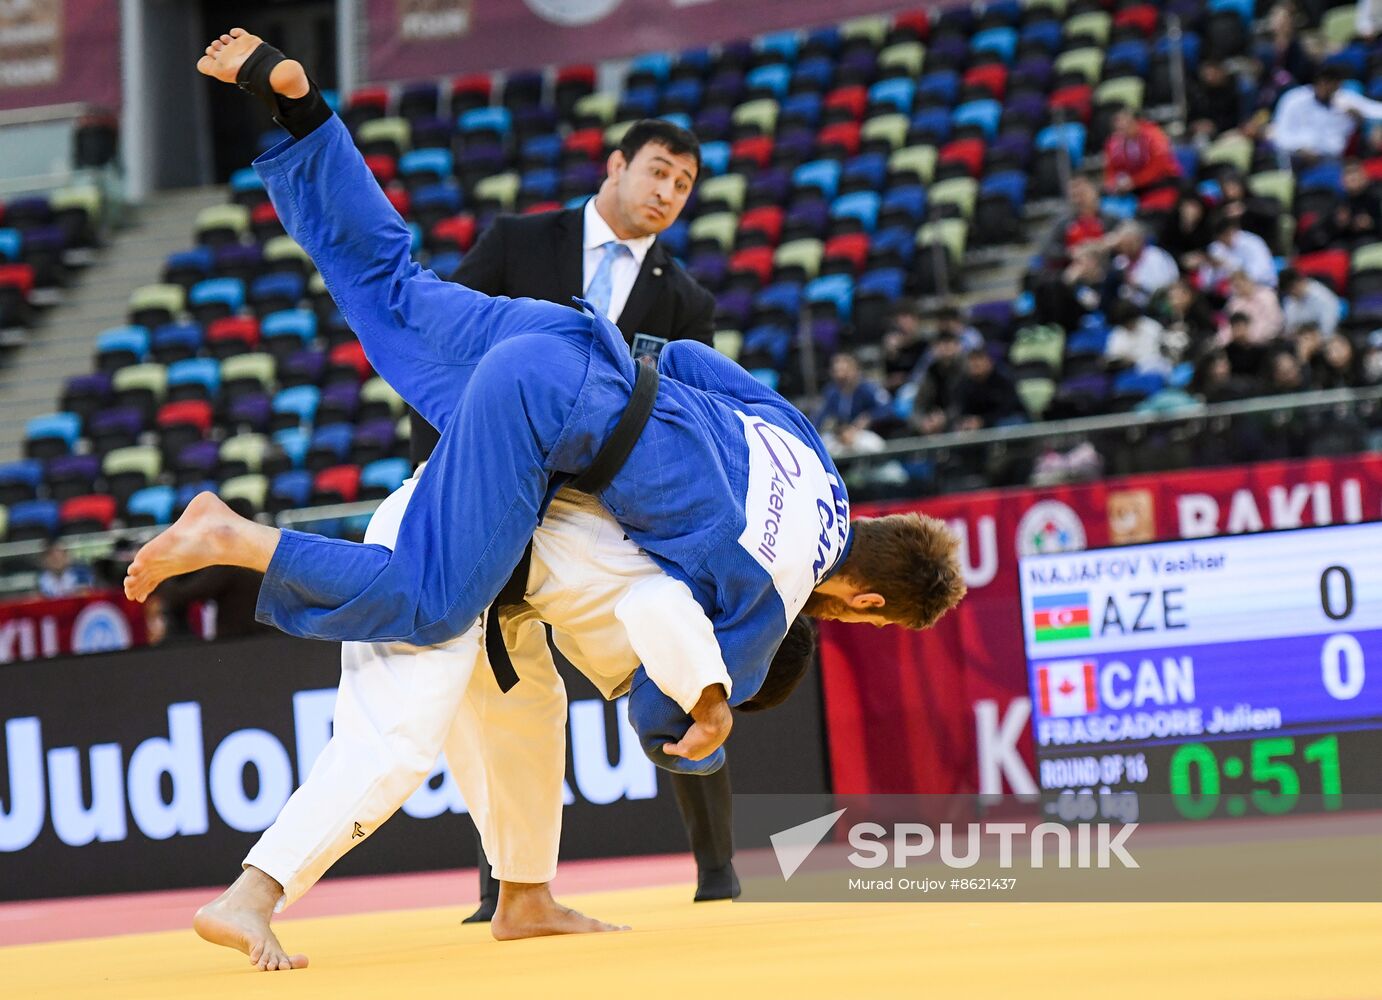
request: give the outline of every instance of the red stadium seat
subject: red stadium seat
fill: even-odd
[[[849,262],[856,274],[864,269],[868,256],[870,247],[870,237],[864,233],[854,233],[833,237],[825,243],[823,255],[825,260],[844,260]]]
[[[824,100],[824,109],[846,109],[852,118],[857,119],[861,118],[867,106],[867,88],[862,85],[855,85],[838,88],[830,92]]]
[[[488,103],[492,93],[492,83],[489,74],[476,74],[461,75],[452,80],[452,94],[473,94],[483,98],[484,102]]]
[[[389,104],[389,92],[387,88],[381,87],[372,87],[355,90],[350,96],[347,103],[347,108],[364,107],[373,107],[386,112]]]
[[[553,200],[554,201],[543,201],[534,203],[523,209],[521,214],[530,215],[560,210],[563,207],[561,202]]]
[[[942,147],[939,152],[938,163],[957,162],[963,164],[970,177],[978,177],[982,169],[986,144],[984,140],[977,138],[954,140]]]
[[[116,513],[117,505],[114,497],[107,494],[93,494],[70,498],[62,503],[59,509],[59,523],[65,531],[70,532],[74,530],[99,531],[109,530]]]
[[[334,370],[352,370],[361,383],[373,376],[374,371],[365,354],[363,347],[358,340],[352,340],[337,345],[330,350],[328,357],[329,367]]]
[[[1370,180],[1374,182],[1382,180],[1382,157],[1375,157],[1364,162],[1364,169]]]
[[[730,257],[728,266],[731,272],[750,273],[757,277],[761,286],[770,283],[773,267],[773,247],[764,247],[755,247],[737,251]]]
[[[993,63],[973,67],[964,74],[962,81],[964,88],[977,87],[987,90],[993,98],[1001,101],[1005,96],[1008,72],[1007,67],[1000,63]]]
[[[386,154],[374,154],[365,157],[365,163],[380,185],[385,186],[397,178],[397,162],[394,156]]]
[[[1180,195],[1179,189],[1173,187],[1169,187],[1154,191],[1140,198],[1138,205],[1139,214],[1153,214],[1169,212],[1174,209]]]
[[[26,298],[32,293],[35,281],[34,268],[28,264],[11,264],[9,265],[0,265],[0,287],[16,288]]]
[[[596,80],[596,68],[592,65],[574,65],[565,67],[558,71],[555,82],[559,86],[563,84],[576,83],[587,84],[593,87]]]
[[[817,149],[823,154],[833,150],[839,150],[852,157],[858,153],[860,142],[860,124],[856,122],[843,122],[830,125],[820,130],[817,136]]]
[[[1350,264],[1350,256],[1347,250],[1340,249],[1329,249],[1296,257],[1292,265],[1298,272],[1323,281],[1339,295],[1346,294]]]
[[[255,205],[251,210],[251,225],[258,226],[262,224],[278,221],[278,215],[272,203],[268,201]]]
[[[1087,84],[1078,84],[1061,88],[1052,92],[1048,100],[1048,104],[1052,111],[1061,110],[1066,112],[1063,120],[1076,120],[1087,124],[1091,115],[1092,103],[1092,87]]]
[[[250,316],[232,316],[213,321],[206,327],[205,338],[213,354],[225,356],[214,349],[218,344],[239,345],[245,351],[253,351],[258,347],[260,334],[258,318]]]
[[[460,214],[439,221],[432,228],[430,235],[433,242],[439,247],[451,246],[463,252],[469,250],[475,239],[477,232],[476,218],[468,214]]]
[[[756,136],[737,140],[731,147],[730,156],[731,162],[743,160],[751,161],[759,168],[765,168],[770,162],[774,147],[774,141],[772,137],[766,136]]]
[[[406,216],[410,213],[411,198],[407,190],[398,186],[390,186],[385,191],[386,197],[400,215]]]
[[[156,420],[158,428],[166,428],[176,426],[191,426],[197,428],[204,436],[212,425],[213,415],[211,404],[207,401],[190,399],[165,404],[158,412]]]
[[[764,234],[771,245],[775,246],[780,242],[785,211],[779,206],[762,206],[747,211],[739,218],[739,230],[744,231],[756,231]]]
[[[1149,38],[1154,37],[1158,27],[1159,14],[1157,8],[1150,4],[1139,4],[1118,11],[1113,15],[1112,25],[1116,28],[1132,28]]]
[[[313,486],[313,500],[314,504],[337,502],[353,502],[358,498],[361,469],[355,465],[339,465],[322,470],[315,478]]]
[[[894,32],[900,39],[907,35],[924,42],[929,39],[931,27],[930,11],[922,9],[898,14],[894,21]]]
[[[567,136],[563,144],[564,150],[584,152],[591,160],[602,158],[605,147],[603,130],[596,128],[588,128],[574,131]]]

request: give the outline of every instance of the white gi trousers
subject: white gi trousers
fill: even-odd
[[[400,643],[342,643],[342,673],[331,738],[306,779],[243,862],[275,878],[284,888],[284,907],[299,899],[336,861],[385,822],[432,771],[442,752],[475,823],[497,880],[542,884],[554,878],[560,841],[567,713],[566,691],[548,648],[544,620],[553,626],[556,645],[608,699],[622,694],[640,659],[657,685],[689,710],[707,685],[731,685],[711,624],[684,584],[665,576],[597,505],[564,492],[555,500],[535,536],[526,607],[501,616],[505,639],[521,683],[501,693],[485,655],[482,621],[448,642],[424,648]],[[383,502],[371,519],[364,541],[391,547],[416,481],[412,479]]]

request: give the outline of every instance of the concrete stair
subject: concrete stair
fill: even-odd
[[[192,246],[195,215],[203,208],[226,201],[224,186],[167,192],[156,195],[132,214],[132,223],[118,230],[97,254],[95,262],[78,275],[74,285],[63,292],[61,302],[48,310],[40,326],[31,331],[28,342],[14,351],[0,373],[0,462],[21,458],[25,424],[30,418],[57,410],[63,385],[69,376],[92,371],[95,339],[102,330],[125,323],[128,299],[135,287],[160,281],[163,263],[169,254]]]

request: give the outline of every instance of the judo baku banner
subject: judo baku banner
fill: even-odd
[[[74,597],[15,601],[0,604],[0,664],[66,655],[108,652],[143,645],[146,640],[144,608],[130,601],[120,591],[104,591]]]
[[[839,21],[847,17],[896,10],[898,5],[876,0],[764,0],[748,4],[734,0],[368,0],[368,76],[375,82],[522,67],[540,67],[627,57],[650,51],[675,50],[773,31]]]
[[[81,101],[115,109],[121,101],[120,64],[120,4],[114,0],[0,0],[0,111]]]
[[[822,669],[833,784],[836,793],[1037,792],[1017,561],[1020,555],[1074,551],[1095,547],[1382,519],[1382,456],[1366,455],[1344,459],[1311,459],[1113,479],[1087,485],[983,492],[886,505],[859,505],[855,513],[878,514],[915,510],[946,520],[959,537],[969,596],[934,629],[926,633],[822,623]],[[1037,643],[1089,636],[1092,612],[1079,593],[1032,603],[1032,629]]]
[[[215,643],[192,642],[142,650],[0,666],[0,900],[213,885],[233,879],[247,850],[270,824],[330,738],[340,666],[339,645],[273,636]],[[568,765],[562,838],[563,859],[686,851],[688,846],[667,777],[648,762],[628,721],[625,699],[609,704],[582,678],[568,670]],[[440,765],[400,812],[336,866],[335,873],[357,874],[452,868],[476,864],[474,838],[465,805],[450,774]],[[827,789],[819,689],[807,683],[786,705],[772,712],[738,718],[728,746],[736,791],[821,793]]]

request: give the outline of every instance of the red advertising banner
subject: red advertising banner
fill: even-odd
[[[55,599],[40,598],[0,604],[0,664],[46,658],[63,655],[108,652],[146,645],[145,608],[130,601],[117,589]]]
[[[854,16],[896,10],[898,5],[879,0],[768,0],[747,4],[733,0],[369,0],[367,5],[368,41],[368,77],[374,82],[506,69],[580,63],[626,57],[649,51],[676,50],[774,31],[839,21]]]
[[[983,492],[886,505],[862,505],[855,513],[875,515],[914,509],[945,520],[959,536],[969,593],[962,604],[929,633],[822,623],[821,638],[825,709],[834,790],[843,793],[956,793],[1036,790],[1016,565],[1020,554],[1382,519],[1382,455],[1367,455],[1344,459],[1314,459],[1113,479],[1087,485]]]
[[[5,0],[0,3],[0,111],[83,101],[116,110],[121,102],[120,5],[116,0]]]

